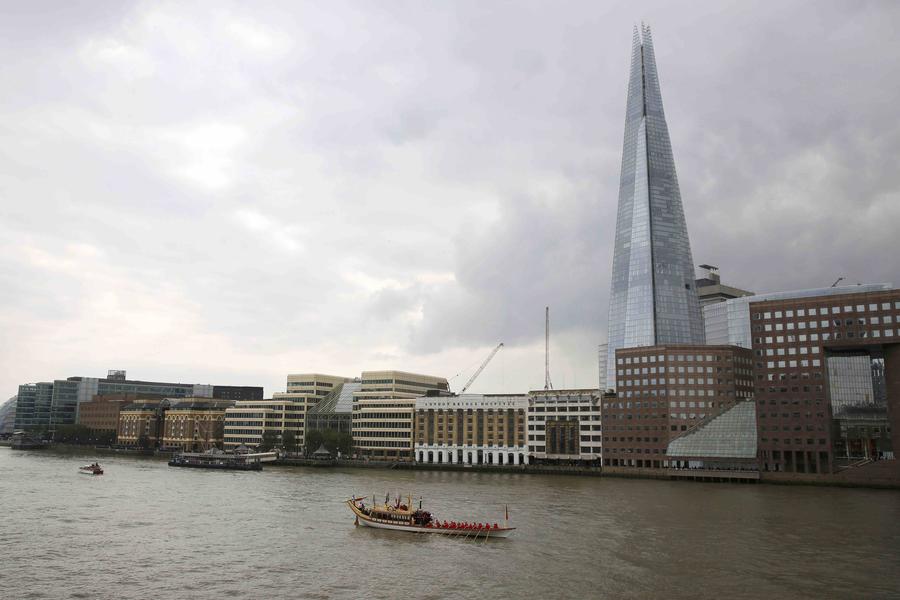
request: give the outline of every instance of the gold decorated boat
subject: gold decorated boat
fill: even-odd
[[[351,497],[345,502],[355,515],[355,525],[415,533],[437,534],[474,539],[506,538],[516,529],[508,526],[508,507],[505,511],[503,524],[462,521],[442,521],[437,519],[429,512],[422,509],[422,501],[420,497],[418,510],[412,507],[411,497],[407,497],[405,504],[398,495],[393,503],[387,497],[383,504],[374,503],[366,504],[367,497]]]

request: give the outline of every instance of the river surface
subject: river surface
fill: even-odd
[[[100,477],[82,476],[76,470],[95,456],[0,450],[0,598],[212,598],[506,599],[521,598],[900,598],[900,491],[654,481],[605,478],[478,473],[267,467],[264,472],[223,472],[171,468],[157,459],[100,456],[107,473]],[[385,492],[424,495],[426,507],[445,519],[499,522],[508,502],[511,524],[519,528],[512,538],[485,542],[357,528],[343,500],[352,494],[384,496]]]

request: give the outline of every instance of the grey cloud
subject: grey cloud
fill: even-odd
[[[644,18],[653,25],[661,83],[696,262],[719,264],[728,283],[759,290],[828,285],[835,279],[900,282],[893,230],[900,214],[897,119],[900,48],[893,31],[900,9],[894,2],[670,5],[650,2],[637,13],[631,3],[346,3],[200,5],[31,3],[9,9],[0,23],[0,59],[6,67],[0,104],[0,253],[0,384],[9,396],[20,382],[124,366],[150,377],[284,386],[284,371],[315,369],[349,373],[373,360],[411,369],[503,340],[512,351],[540,345],[543,305],[551,305],[554,334],[571,345],[558,360],[583,382],[595,372],[592,344],[603,341],[632,23]],[[133,326],[131,336],[103,337],[103,310]],[[142,320],[176,330],[165,345]],[[66,332],[48,345],[37,341],[53,330]]]

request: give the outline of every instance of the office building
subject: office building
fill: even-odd
[[[15,417],[17,401],[17,396],[13,396],[6,401],[0,408],[0,436],[9,436],[15,431]]]
[[[464,394],[460,395],[436,395],[420,397],[415,400],[415,459],[417,463],[436,464],[507,465],[528,464],[528,451],[525,426],[529,398],[525,395],[494,395]]]
[[[712,265],[705,264],[698,266],[704,271],[701,277],[695,280],[695,285],[702,311],[704,305],[723,302],[735,298],[753,295],[753,292],[727,285],[722,283],[721,280],[718,267]]]
[[[120,410],[126,406],[141,402],[143,400],[159,401],[161,397],[149,394],[125,393],[121,394],[95,395],[90,401],[80,403],[77,420],[78,424],[83,425],[95,433],[117,432]]]
[[[668,468],[667,448],[671,440],[689,431],[734,405],[737,401],[751,399],[753,394],[753,363],[751,350],[732,346],[686,345],[669,345],[621,349],[617,351],[614,373],[617,377],[616,396],[603,398],[603,465],[613,467]]]
[[[642,25],[640,33],[635,27],[632,48],[611,282],[608,319],[607,388],[614,388],[616,383],[614,363],[617,349],[670,344],[701,344],[706,341],[695,283],[692,255],[663,105],[650,28]]]
[[[314,406],[309,409],[306,416],[306,431],[335,431],[352,435],[352,415],[354,394],[362,389],[361,380],[357,380],[340,384],[334,388],[330,394],[324,397]]]
[[[25,384],[19,388],[27,398],[22,410],[21,417],[17,414],[16,427],[24,429],[35,428],[51,429],[55,426],[78,423],[79,406],[97,396],[121,394],[134,394],[138,397],[180,398],[189,397],[201,397],[213,399],[234,399],[238,396],[246,398],[263,398],[263,387],[225,386],[202,384],[190,384],[128,380],[124,370],[110,370],[106,378],[74,377],[35,384]]]
[[[302,447],[305,439],[305,425],[307,412],[325,398],[344,385],[349,378],[315,373],[308,374],[290,374],[287,378],[286,392],[275,393],[271,399],[260,399],[236,401],[233,407],[226,409],[224,429],[224,445],[226,449],[233,449],[241,445],[255,447],[260,444],[266,431],[275,431],[281,436],[287,431],[293,431],[297,447]]]
[[[563,389],[559,390],[539,390],[530,392],[528,396],[528,454],[530,463],[600,465],[603,441],[602,434],[600,391],[595,389]]]
[[[854,293],[885,291],[893,288],[890,284],[879,283],[848,286],[807,289],[766,293],[736,298],[703,306],[703,318],[706,330],[706,343],[716,345],[734,345],[748,348],[752,348],[751,324],[749,308],[750,303],[772,300],[840,295]]]
[[[362,373],[360,390],[354,393],[352,423],[353,451],[357,456],[378,459],[411,461],[413,457],[413,424],[416,399],[429,393],[448,392],[448,384],[445,378],[397,371],[367,371]]]
[[[818,475],[834,473],[874,461],[889,462],[895,466],[894,455],[900,433],[900,290],[885,289],[870,291],[859,286],[856,292],[801,296],[750,302],[749,308],[755,368],[757,421],[760,467],[763,471]]]

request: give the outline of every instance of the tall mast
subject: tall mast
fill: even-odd
[[[549,305],[545,309],[545,385],[544,390],[552,390],[552,385],[550,377],[550,361],[549,338]]]

